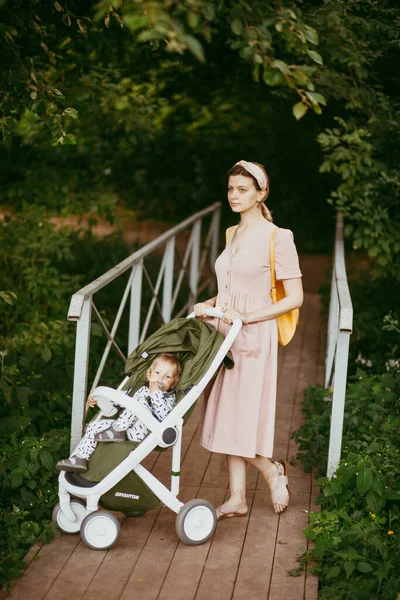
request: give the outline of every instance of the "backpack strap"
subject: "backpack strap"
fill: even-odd
[[[233,226],[229,227],[226,231],[226,245],[228,242],[230,234],[234,228],[236,226]]]
[[[270,242],[270,261],[271,283],[271,297],[274,303],[276,303],[276,285],[275,262],[275,234],[278,228],[276,226],[271,235]]]

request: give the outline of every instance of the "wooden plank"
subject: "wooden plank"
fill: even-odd
[[[234,588],[237,573],[247,530],[249,516],[243,518],[225,519],[219,522],[211,546],[200,581],[195,600],[219,600],[231,598]],[[248,491],[248,501],[249,507],[251,510],[254,492]]]
[[[171,562],[168,572],[157,600],[191,600],[195,598],[197,590],[210,549],[212,542],[212,537],[207,543],[197,546],[188,546],[180,542]],[[212,488],[208,486],[202,486],[198,492],[198,496],[209,501],[212,505],[217,506],[223,502],[226,492],[226,488]]]
[[[150,535],[161,509],[150,511],[141,517],[133,518],[126,518],[123,524],[120,537],[116,546],[110,549],[107,554],[90,583],[90,585],[83,597],[83,600],[98,600],[102,598],[107,598],[107,600],[118,600],[126,587],[129,579],[140,555]]]
[[[182,485],[187,486],[200,486],[201,484],[211,458],[211,453],[200,445],[200,437],[201,433],[200,428],[198,428],[182,463],[182,473],[181,477]]]
[[[133,569],[131,574],[121,595],[119,600],[155,600],[160,591],[179,542],[175,529],[176,514],[165,506],[161,511],[159,516]],[[197,489],[188,487],[182,489],[181,498],[184,502],[196,497]]]
[[[107,551],[95,551],[87,547],[81,540],[80,542],[46,595],[44,600],[69,600],[73,598],[77,600],[81,599],[97,570],[104,559]]]
[[[292,597],[303,598],[306,582],[305,574],[295,578],[288,577],[287,571],[297,566],[296,560],[302,552],[301,548],[307,548],[307,541],[302,532],[308,524],[308,516],[312,486],[311,477],[304,474],[301,463],[297,463],[289,469],[289,483],[291,491],[291,500],[289,509],[280,517],[278,529],[278,537],[273,564],[269,600],[279,600],[287,594],[292,594]],[[309,293],[306,298],[308,316],[304,336],[304,342],[301,354],[301,363],[297,375],[293,409],[290,424],[290,431],[295,430],[302,422],[302,416],[300,410],[300,403],[302,399],[304,387],[316,382],[320,344],[320,326],[318,297]],[[295,454],[297,446],[289,434],[288,445],[289,456]]]
[[[58,576],[69,559],[75,548],[79,543],[80,539],[79,535],[66,535],[60,534],[55,537],[51,543],[42,547],[39,555],[39,559],[31,562],[28,568],[23,575],[14,585],[9,596],[5,596],[10,600],[42,600]]]
[[[268,494],[257,491],[255,497],[251,513],[247,532],[234,589],[233,600],[258,600],[262,598],[267,598],[273,561],[279,516],[273,512]],[[235,526],[232,522],[231,527]]]

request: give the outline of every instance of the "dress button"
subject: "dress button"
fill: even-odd
[[[228,289],[228,285],[227,286],[226,284],[225,289]]]
[[[223,304],[226,306],[229,304],[226,302]]]

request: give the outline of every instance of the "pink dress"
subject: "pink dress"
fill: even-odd
[[[201,445],[212,452],[249,457],[261,456],[272,457],[273,453],[276,397],[278,339],[276,318],[243,326],[231,348],[235,364],[231,371],[223,368],[219,371],[207,402],[202,430]],[[266,236],[254,238],[249,245],[233,255],[232,244],[238,226],[232,230],[226,247],[215,263],[218,287],[216,306],[233,308],[243,312],[248,312],[266,307],[272,303],[270,296],[270,237],[275,225],[267,221]],[[275,235],[275,266],[277,279],[288,279],[301,277],[298,258],[291,231],[279,228]],[[230,327],[219,319],[212,322],[225,336]]]

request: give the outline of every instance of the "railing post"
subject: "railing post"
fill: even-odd
[[[77,322],[74,374],[71,427],[71,442],[70,449],[72,453],[82,436],[85,414],[85,406],[87,390],[88,369],[90,342],[91,319],[92,303],[92,296],[84,300],[80,318]]]
[[[349,352],[350,331],[339,331],[338,338],[335,362],[334,386],[330,427],[329,450],[328,458],[327,477],[331,478],[338,467],[341,455],[342,436],[344,415],[346,385],[347,379],[348,356]]]
[[[190,290],[189,291],[189,306],[193,305],[197,296],[197,289],[198,285],[200,248],[201,238],[201,221],[200,219],[194,223],[193,228],[192,234],[193,238],[193,242],[191,252],[190,270],[189,283]]]
[[[214,214],[212,218],[212,222],[213,232],[210,251],[210,267],[212,272],[214,271],[214,267],[218,252],[219,235],[220,223],[221,211],[221,207],[218,207]]]
[[[131,289],[129,323],[128,346],[128,356],[135,349],[139,342],[141,307],[142,278],[143,270],[143,260],[141,259],[133,268],[133,275]]]
[[[336,277],[335,265],[332,274],[332,278],[330,295],[329,316],[328,321],[327,344],[325,367],[325,387],[328,387],[332,379],[332,375],[337,341],[339,322],[339,304],[338,291]]]
[[[165,261],[164,279],[162,303],[162,316],[164,323],[168,323],[171,320],[172,304],[173,282],[174,268],[175,236],[167,242],[165,252]]]
[[[329,385],[333,378],[333,396],[331,414],[327,475],[330,479],[338,467],[341,455],[341,450],[346,388],[350,336],[353,324],[353,311],[346,273],[343,237],[343,215],[340,211],[337,215],[335,239],[334,257],[329,316],[325,379],[325,388]]]

